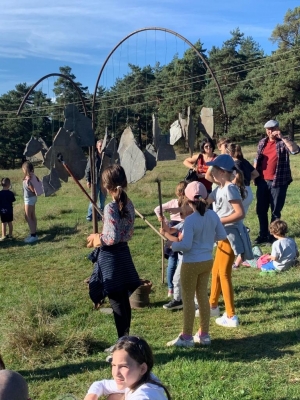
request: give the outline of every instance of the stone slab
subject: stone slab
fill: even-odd
[[[213,108],[208,108],[204,107],[201,109],[199,125],[199,130],[207,136],[208,135],[212,138],[213,138],[214,132],[214,121]]]
[[[182,133],[181,124],[180,126],[179,120],[175,120],[170,127],[170,144],[173,145],[183,136]]]
[[[156,150],[158,149],[159,145],[159,140],[161,133],[161,129],[160,129],[157,117],[156,118],[155,114],[152,114],[152,126],[153,140],[153,144]]]
[[[38,154],[39,153],[41,153],[41,159],[43,159],[48,149],[48,147],[42,138],[37,138],[32,136],[28,143],[26,145],[23,154],[26,157],[32,157]]]
[[[59,175],[56,169],[54,168],[52,168],[49,175],[44,176],[42,180],[43,187],[44,189],[44,193],[45,197],[47,197],[53,194],[58,190],[60,189],[61,185],[60,178],[59,180]]]
[[[176,155],[173,146],[170,145],[170,135],[168,134],[166,135],[160,135],[159,140],[159,145],[157,153],[157,161],[161,161],[174,160],[176,159]]]
[[[136,144],[137,143],[133,143],[128,147],[127,147],[123,154],[120,158],[120,165],[124,168],[126,175],[128,183],[133,183],[139,180],[145,175],[146,171],[146,161],[145,157],[143,153]]]
[[[190,154],[193,154],[194,150],[195,141],[196,137],[196,134],[193,120],[190,106],[189,105],[188,110],[187,127],[188,137],[187,139],[189,151],[190,151]]]
[[[157,156],[157,152],[156,152],[154,147],[152,144],[148,144],[145,149],[144,154],[146,162],[146,169],[150,171],[152,171],[155,167],[157,164],[156,160]]]
[[[92,120],[79,112],[77,108],[74,104],[68,104],[65,108],[64,112],[65,118],[64,125],[64,129],[70,132],[73,132],[78,140],[78,146],[84,147],[93,146],[95,142],[95,136],[92,127]]]

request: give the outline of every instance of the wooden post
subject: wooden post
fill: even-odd
[[[162,283],[164,283],[164,241],[165,240],[161,239],[161,269]],[[158,189],[158,193],[160,210],[160,215],[163,219],[162,201],[161,188],[161,181],[157,178]],[[163,222],[161,220],[161,227],[163,226]]]

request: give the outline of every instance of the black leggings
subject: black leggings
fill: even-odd
[[[118,336],[118,338],[128,335],[129,333],[131,321],[131,309],[129,299],[128,290],[120,292],[110,293],[108,296],[110,304],[113,310],[114,318]]]

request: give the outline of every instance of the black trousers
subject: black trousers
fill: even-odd
[[[130,306],[128,290],[120,292],[110,293],[108,296],[110,304],[112,308],[116,327],[117,331],[118,337],[119,338],[123,336],[127,336],[129,334],[131,321],[131,306]]]
[[[260,228],[259,236],[264,237],[268,236],[269,230],[268,214],[269,206],[271,209],[271,222],[281,217],[281,212],[285,202],[288,185],[285,185],[274,188],[272,186],[273,181],[266,181],[261,178],[257,184],[257,190],[256,194],[257,200],[256,211],[258,216]]]

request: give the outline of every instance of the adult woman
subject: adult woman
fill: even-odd
[[[185,166],[196,171],[197,173],[199,183],[200,181],[206,188],[208,193],[210,193],[212,189],[212,183],[205,179],[205,174],[208,168],[206,163],[215,159],[217,155],[214,153],[215,145],[212,139],[208,138],[204,138],[200,144],[200,154],[185,159],[183,163]]]
[[[168,391],[151,372],[154,362],[151,348],[145,340],[136,336],[126,336],[119,339],[112,351],[112,370],[113,380],[104,380],[94,382],[90,387],[84,400],[96,400],[101,396],[108,396],[108,400],[141,400],[145,399],[160,400],[172,400]]]
[[[214,242],[226,239],[226,233],[216,213],[210,210],[206,210],[207,204],[205,200],[207,193],[206,189],[202,183],[194,181],[187,185],[185,192],[189,205],[192,209],[193,213],[185,218],[183,229],[183,237],[181,241],[172,243],[172,251],[183,251],[183,261],[180,274],[183,305],[183,329],[181,334],[175,339],[167,343],[168,346],[193,347],[195,342],[204,345],[210,345],[209,327],[210,309],[207,294],[207,287],[209,278],[213,265],[212,254]],[[194,297],[195,293],[198,301],[200,318],[200,328],[193,338],[192,332],[194,323],[195,313]]]
[[[93,234],[88,237],[88,241],[93,242],[94,247],[101,246],[99,254],[97,259],[97,263],[102,275],[103,289],[104,295],[108,297],[113,311],[117,332],[119,338],[129,333],[131,321],[131,309],[128,294],[136,289],[141,283],[133,263],[127,242],[131,239],[133,232],[134,218],[135,214],[133,205],[126,193],[127,181],[124,169],[119,165],[115,164],[105,169],[102,175],[103,186],[112,197],[112,201],[105,206],[104,210],[102,234]]]

